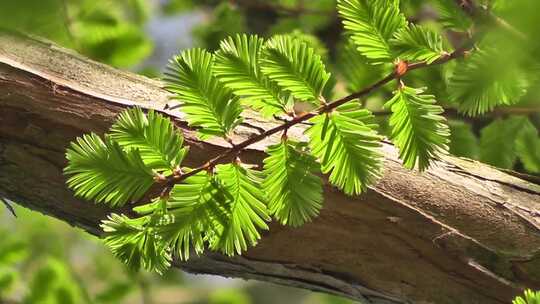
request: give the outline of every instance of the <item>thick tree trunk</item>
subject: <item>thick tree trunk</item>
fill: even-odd
[[[540,288],[540,186],[470,160],[447,157],[434,168],[424,173],[406,170],[401,166],[391,145],[385,144],[386,160],[384,178],[367,193],[357,197],[347,197],[329,185],[325,186],[325,204],[322,213],[314,222],[297,229],[273,225],[257,247],[251,249],[243,257],[229,258],[211,253],[176,265],[186,271],[261,280],[338,294],[370,303],[506,303],[524,287]],[[98,223],[112,210],[76,199],[66,187],[62,169],[65,164],[64,152],[67,144],[77,136],[90,131],[102,133],[109,127],[117,113],[132,105],[161,110],[165,108],[168,96],[159,82],[124,72],[96,63],[49,43],[8,33],[0,33],[0,194],[25,206],[61,219],[94,234],[100,234]],[[188,163],[197,166],[226,148],[223,142],[199,142],[187,127],[180,112],[168,111],[183,131],[191,150]],[[271,138],[254,146],[240,156],[245,161],[259,165],[264,157],[264,146],[277,139]],[[257,130],[246,125],[237,135],[237,140],[248,137]],[[246,123],[264,128],[270,125],[254,118],[246,118]],[[301,137],[300,127],[294,132]]]

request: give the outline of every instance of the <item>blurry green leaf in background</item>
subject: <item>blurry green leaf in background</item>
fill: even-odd
[[[475,135],[470,125],[462,121],[456,120],[451,120],[449,123],[451,133],[450,138],[450,153],[457,156],[470,158],[475,159],[478,157],[479,149],[478,144],[478,140]]]
[[[18,1],[0,1],[0,27],[32,34],[50,39],[67,47],[73,48],[90,57],[118,67],[129,67],[139,62],[151,54],[153,46],[143,27],[148,17],[148,9],[147,2],[143,0],[22,0]]]
[[[132,273],[106,249],[98,239],[67,224],[38,213],[14,205],[18,217],[14,218],[4,206],[0,204],[0,303],[7,301],[28,304],[139,304],[272,304],[277,302],[287,304],[332,304],[352,303],[349,301],[335,302],[337,298],[321,294],[315,294],[307,291],[253,281],[223,279],[210,276],[185,276],[178,270],[172,270],[162,276],[146,272]]]

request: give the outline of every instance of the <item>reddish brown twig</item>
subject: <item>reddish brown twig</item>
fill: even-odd
[[[223,153],[210,160],[204,164],[190,171],[180,175],[172,175],[167,177],[167,184],[171,185],[179,183],[187,178],[217,165],[234,157],[243,150],[251,145],[279,132],[284,131],[296,125],[306,121],[320,114],[327,113],[340,106],[346,103],[364,96],[381,87],[393,80],[401,77],[410,71],[417,69],[439,65],[463,56],[468,49],[464,47],[450,53],[442,56],[437,60],[431,63],[421,62],[408,64],[402,61],[390,74],[378,81],[360,91],[321,106],[313,111],[301,114],[286,122],[237,144]],[[473,43],[467,43],[468,46]]]

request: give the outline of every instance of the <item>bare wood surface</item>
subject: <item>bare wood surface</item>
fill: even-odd
[[[420,173],[402,168],[392,145],[384,144],[386,157],[384,177],[363,196],[349,198],[330,186],[325,185],[325,205],[320,217],[313,222],[297,229],[272,224],[270,232],[265,234],[259,245],[242,257],[230,258],[211,253],[176,265],[186,271],[261,280],[334,293],[371,303],[506,303],[524,287],[540,288],[540,186],[473,161],[448,157],[427,172]],[[0,31],[0,195],[33,209],[61,219],[94,234],[99,234],[98,223],[112,210],[76,199],[65,185],[62,169],[66,162],[64,156],[66,145],[76,137],[91,131],[99,133],[106,131],[118,113],[129,106],[138,105],[145,108],[164,109],[168,101],[160,82],[113,69],[85,58],[47,42]],[[225,150],[227,144],[219,140],[204,142],[197,140],[178,111],[170,111],[191,147],[188,165],[197,166]],[[278,139],[270,138],[251,147],[240,156],[246,162],[260,164],[264,156],[264,147]],[[240,141],[256,133],[255,128],[243,127],[234,139]],[[250,115],[246,120],[248,124],[265,128],[272,125]],[[301,138],[301,128],[296,128],[288,134]]]

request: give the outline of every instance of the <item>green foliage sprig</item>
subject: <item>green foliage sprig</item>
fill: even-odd
[[[445,118],[441,115],[444,111],[442,107],[436,104],[435,96],[424,94],[424,89],[415,89],[403,86],[396,91],[394,97],[384,106],[391,109],[392,113],[389,120],[391,128],[391,138],[400,151],[400,156],[403,160],[405,168],[413,168],[417,166],[422,170],[426,169],[429,165],[431,159],[436,158],[440,154],[448,150],[447,144],[449,135],[449,129],[445,122]]]
[[[526,290],[524,293],[524,297],[517,297],[513,300],[512,304],[539,304],[540,302],[540,293],[539,291],[535,292],[531,290]]]
[[[220,137],[232,144],[230,149],[195,168],[186,166],[183,161],[188,152],[181,134],[166,117],[154,111],[144,112],[138,108],[126,110],[103,139],[94,134],[78,138],[66,152],[69,163],[64,172],[69,175],[68,184],[77,196],[118,207],[135,201],[138,206],[132,209],[138,216],[113,214],[102,224],[106,243],[116,255],[134,269],[143,268],[164,272],[171,264],[173,258],[187,259],[193,254],[202,254],[206,247],[229,255],[240,254],[258,242],[272,217],[283,224],[297,227],[314,219],[322,209],[323,202],[321,173],[328,175],[328,181],[348,195],[360,195],[382,175],[381,137],[372,113],[357,100],[397,79],[397,89],[385,106],[390,110],[390,138],[400,151],[400,157],[407,168],[424,170],[447,151],[450,133],[441,107],[425,89],[405,86],[408,71],[442,64],[461,57],[469,51],[471,41],[455,51],[445,50],[442,36],[436,32],[407,22],[397,0],[339,0],[338,10],[349,33],[351,46],[346,49],[348,58],[356,58],[353,62],[394,67],[388,75],[351,95],[329,102],[324,98],[331,76],[322,58],[310,45],[296,35],[277,35],[267,40],[254,35],[238,35],[224,39],[215,53],[200,49],[187,50],[172,59],[165,77],[166,87],[180,103],[188,124],[198,132],[200,138]],[[241,113],[245,107],[251,107],[267,117],[280,116],[285,122],[238,143],[233,142],[231,135],[242,121]],[[244,149],[274,134],[281,134],[280,142],[268,147],[263,170],[244,164],[239,156]],[[287,130],[303,121],[312,124],[305,132],[307,143],[300,143],[288,138]],[[534,157],[524,149],[533,132],[529,130],[520,142],[520,153],[533,167]],[[492,109],[487,98],[474,98],[475,109]],[[300,102],[311,104],[311,110],[299,113],[295,107]],[[158,188],[161,194],[148,197],[150,187]],[[468,96],[467,87],[461,85],[461,96]],[[474,75],[474,64],[471,65],[469,75]]]

